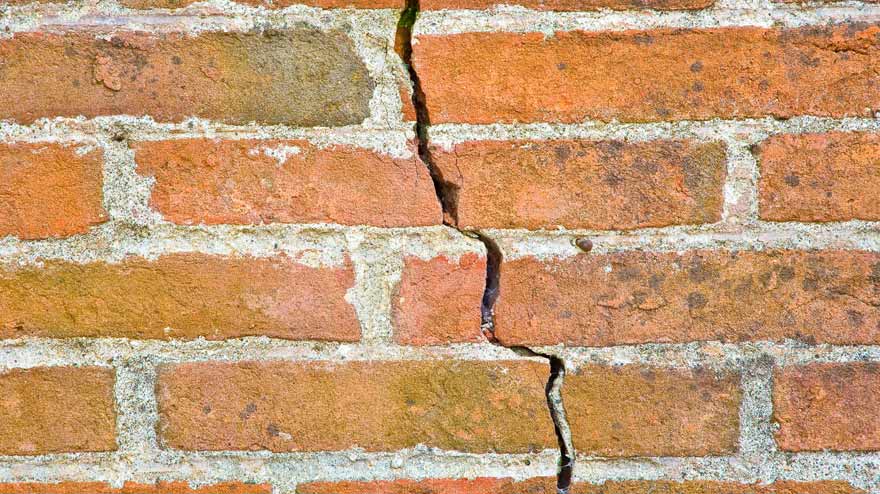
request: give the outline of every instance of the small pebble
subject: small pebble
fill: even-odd
[[[587,238],[579,238],[575,241],[575,245],[580,249],[585,252],[590,252],[593,247],[593,244],[591,240]]]

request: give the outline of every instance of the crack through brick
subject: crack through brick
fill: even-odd
[[[500,292],[500,271],[503,254],[495,241],[480,231],[461,230],[458,226],[457,203],[458,188],[444,179],[433,163],[429,144],[428,129],[430,125],[430,117],[418,74],[412,63],[412,31],[420,9],[419,0],[408,0],[398,23],[395,39],[395,49],[406,65],[413,90],[412,102],[416,113],[416,138],[419,157],[428,169],[434,183],[435,191],[442,208],[444,225],[454,228],[463,234],[483,242],[487,253],[487,264],[486,283],[481,306],[481,330],[490,343],[507,348],[522,356],[548,359],[550,367],[550,376],[545,388],[545,393],[550,415],[553,422],[559,450],[557,477],[557,494],[568,494],[572,476],[575,457],[561,393],[565,375],[564,361],[556,356],[535,351],[525,346],[507,346],[498,340],[495,334],[494,315],[494,306]]]

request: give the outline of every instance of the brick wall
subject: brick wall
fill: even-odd
[[[835,3],[759,0],[283,0],[0,0],[0,494],[829,494],[880,493],[880,5],[853,0]]]

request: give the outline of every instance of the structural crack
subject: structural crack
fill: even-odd
[[[500,291],[500,277],[503,254],[495,241],[480,231],[464,230],[458,227],[457,202],[458,188],[445,181],[431,158],[428,130],[430,125],[430,118],[424,92],[417,72],[412,62],[412,34],[414,25],[420,9],[419,0],[408,0],[398,23],[394,47],[406,65],[413,90],[412,100],[416,115],[415,129],[419,157],[428,168],[433,181],[437,197],[442,207],[444,225],[454,228],[466,236],[480,240],[485,246],[487,254],[487,267],[486,280],[481,309],[481,330],[489,342],[509,349],[522,356],[548,359],[550,367],[550,376],[545,388],[545,393],[550,415],[552,419],[560,453],[557,472],[557,493],[568,494],[572,476],[575,456],[562,398],[562,387],[564,383],[565,369],[563,360],[557,356],[539,352],[524,346],[506,346],[495,336],[494,307]]]

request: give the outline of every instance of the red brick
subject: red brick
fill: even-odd
[[[723,199],[723,186],[726,170],[724,145],[717,143],[701,143],[690,141],[664,141],[629,143],[618,141],[479,141],[462,143],[449,150],[435,149],[432,153],[432,160],[446,182],[453,187],[459,228],[507,228],[552,229],[559,227],[614,230],[720,221]]]
[[[116,449],[115,434],[115,421],[116,417],[113,391],[115,376],[113,370],[97,367],[43,367],[45,368],[15,369],[0,373],[0,455],[35,455],[66,452],[91,452],[112,451]]]
[[[150,204],[169,221],[180,224],[336,223],[346,225],[367,225],[383,227],[424,226],[442,224],[441,210],[428,169],[415,154],[410,159],[399,159],[358,148],[337,145],[322,149],[303,141],[182,139],[178,140],[137,142],[133,145],[138,173],[155,178]]]
[[[359,447],[369,451],[391,451],[423,444],[430,447],[478,453],[520,453],[556,448],[556,442],[543,391],[550,369],[543,363],[523,361],[408,361],[386,362],[273,362],[230,363],[208,362],[164,366],[159,370],[157,390],[160,419],[159,434],[166,447],[187,450],[333,451]]]
[[[735,118],[771,116],[788,117],[804,114],[837,117],[868,114],[865,109],[880,107],[880,93],[875,89],[880,82],[880,25],[844,24],[840,25],[789,29],[748,27],[610,32],[558,32],[548,37],[541,33],[476,33],[419,36],[412,57],[424,90],[431,123],[556,122],[576,123],[588,119],[640,122],[688,119]]]
[[[180,481],[158,482],[154,484],[144,484],[127,482],[120,488],[115,488],[106,483],[98,482],[27,483],[14,483],[0,484],[0,491],[4,494],[164,494],[271,494],[272,490],[268,484],[250,484],[235,482],[229,482],[214,484],[196,488],[191,487],[188,482]]]
[[[775,374],[773,392],[774,413],[772,418],[779,426],[775,436],[780,449],[788,451],[873,451],[880,450],[880,418],[877,413],[880,403],[880,364],[872,363],[821,363],[778,369]]]
[[[307,267],[286,256],[268,258],[228,257],[198,254],[171,254],[153,261],[133,256],[117,264],[98,262],[83,265],[50,260],[41,267],[8,265],[0,271],[0,337],[11,338],[30,336],[53,337],[118,337],[163,339],[176,338],[196,338],[219,339],[258,335],[290,339],[357,341],[361,332],[354,310],[344,297],[355,281],[351,264],[338,267]]]
[[[29,123],[41,117],[90,117],[121,114],[151,117],[160,122],[175,122],[193,116],[235,124],[251,122],[305,126],[359,124],[368,114],[374,84],[348,36],[338,31],[321,32],[313,29],[302,28],[297,30],[251,33],[151,34],[139,32],[115,33],[107,39],[99,39],[100,32],[54,33],[18,33],[0,41],[0,58],[4,61],[0,100],[8,102],[0,108],[0,118]]]
[[[875,309],[880,302],[880,254],[861,251],[703,251],[678,254],[632,251],[603,255],[583,255],[543,262],[531,257],[503,262],[501,270],[501,290],[495,309],[495,334],[505,345],[545,345],[556,344],[600,346],[654,342],[674,343],[712,340],[741,341],[797,339],[813,343],[850,344],[874,344],[880,341],[880,313]]]
[[[520,5],[524,7],[537,10],[564,11],[588,11],[604,9],[621,10],[639,9],[668,10],[694,10],[706,8],[714,5],[714,0],[512,0],[422,0],[419,7],[423,10],[458,9],[488,9],[501,5]]]
[[[739,432],[739,409],[741,397],[738,375],[701,369],[684,370],[645,367],[634,365],[608,367],[590,364],[566,375],[562,392],[575,449],[594,456],[615,457],[650,456],[699,456],[733,454],[737,451]]]
[[[295,5],[305,5],[328,9],[339,8],[380,9],[403,9],[405,5],[405,0],[234,0],[238,3],[271,9],[280,9]],[[136,9],[159,8],[173,9],[186,7],[201,0],[119,0],[123,6]]]
[[[359,482],[320,482],[301,484],[297,487],[297,494],[504,494],[557,494],[555,478],[545,477],[518,481],[506,478],[442,479]],[[609,481],[601,484],[574,483],[569,492],[573,494],[854,494],[866,492],[840,481],[823,481],[803,483],[788,481],[782,481],[769,484],[745,484],[729,482],[705,481],[676,482],[672,481]]]
[[[880,134],[833,132],[822,134],[786,135],[772,137],[759,146],[757,152],[760,164],[759,201],[760,217],[764,220],[814,222],[857,220],[880,221],[880,197],[876,193],[880,186]]]
[[[44,239],[52,237],[65,237],[88,232],[89,228],[108,220],[102,204],[102,182],[103,153],[98,149],[84,149],[82,145],[45,143],[13,143],[0,145],[0,236],[11,235],[24,239]]]
[[[483,341],[481,334],[481,304],[486,281],[486,257],[475,254],[465,254],[457,261],[441,256],[426,261],[416,257],[406,257],[401,280],[396,290],[393,300],[394,341],[400,344],[417,345],[441,345],[446,343]]]

